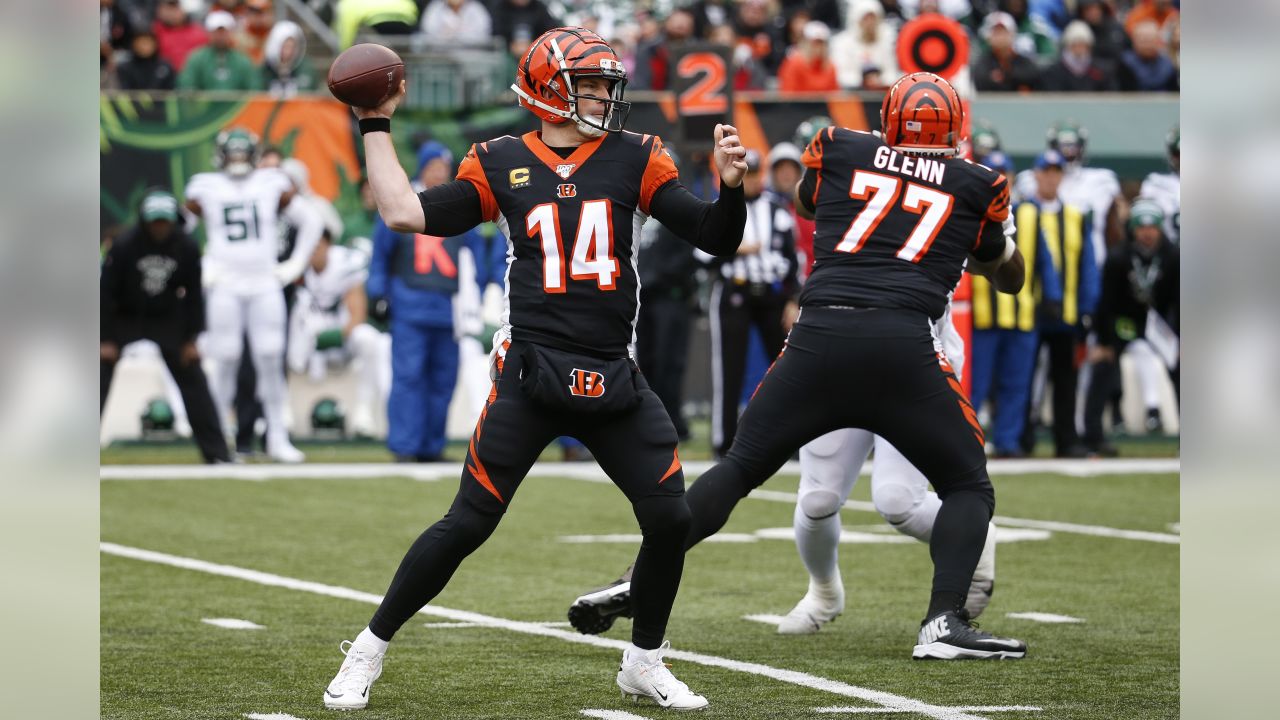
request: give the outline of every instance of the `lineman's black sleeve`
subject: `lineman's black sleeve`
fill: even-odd
[[[1002,223],[989,220],[982,224],[977,242],[971,252],[974,258],[982,262],[988,262],[1002,256],[1007,246]]]
[[[807,168],[799,184],[797,193],[799,201],[806,210],[812,215],[816,209],[815,196],[818,179],[818,171],[813,168]]]
[[[465,180],[454,180],[426,189],[418,194],[426,220],[425,234],[442,237],[459,236],[484,221],[480,195],[474,184]]]
[[[745,195],[742,187],[732,188],[722,184],[719,198],[714,202],[707,202],[697,198],[676,179],[665,183],[656,191],[650,204],[653,217],[680,237],[703,251],[716,256],[728,256],[736,252],[742,240],[746,219]]]

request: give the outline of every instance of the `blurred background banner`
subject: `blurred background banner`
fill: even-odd
[[[211,168],[214,137],[231,125],[247,128],[288,157],[296,157],[308,165],[312,190],[333,202],[341,215],[357,212],[362,149],[349,109],[334,99],[315,96],[285,99],[225,93],[151,95],[127,92],[103,92],[99,99],[101,195],[101,223],[104,228],[128,224],[146,187],[162,186],[180,195],[188,177]],[[1161,135],[1150,131],[1150,127],[1167,127],[1178,123],[1178,97],[1152,96],[1124,98],[1125,113],[1116,113],[1116,99],[1039,96],[981,97],[972,103],[973,118],[1000,117],[1004,150],[1019,168],[1028,166],[1045,145],[1044,130],[1059,118],[1069,117],[1091,129],[1090,156],[1093,162],[1113,169],[1121,179],[1137,180],[1164,167],[1165,151]],[[845,127],[870,130],[879,129],[879,93],[817,94],[785,98],[758,92],[743,92],[732,98],[730,121],[739,127],[745,144],[766,155],[775,144],[792,139],[796,127],[810,117],[824,115]],[[504,102],[476,108],[438,103],[429,108],[411,106],[395,116],[399,137],[411,140],[400,147],[406,167],[413,165],[414,137],[432,137],[461,158],[470,144],[504,134],[519,134],[531,128],[528,114]],[[668,138],[679,137],[676,106],[670,93],[642,92],[628,94],[633,103],[629,126]],[[694,147],[703,142],[701,136],[687,138]],[[1144,118],[1142,125],[1128,121],[1136,115]]]

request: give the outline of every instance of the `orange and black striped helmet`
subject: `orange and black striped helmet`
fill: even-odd
[[[957,155],[964,118],[964,109],[959,95],[947,80],[933,73],[916,72],[904,76],[894,83],[886,93],[881,108],[882,133],[887,144],[896,150],[920,154],[951,156]]]
[[[631,104],[622,100],[627,78],[626,71],[613,49],[594,32],[580,27],[560,27],[548,31],[535,40],[517,66],[516,82],[511,86],[519,98],[519,104],[541,119],[556,124],[572,121],[584,130],[615,132],[623,130]],[[578,114],[576,80],[585,77],[602,77],[610,82],[609,98],[592,98],[605,102],[606,112],[602,121],[594,117],[584,117]]]

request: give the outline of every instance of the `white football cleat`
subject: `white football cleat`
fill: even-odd
[[[976,618],[983,612],[988,605],[994,590],[996,542],[997,528],[992,522],[989,527],[985,543],[968,592],[965,606],[971,619]]]
[[[366,407],[357,407],[353,413],[350,425],[351,433],[354,437],[364,437],[371,438],[375,437],[375,425],[372,411]]]
[[[805,635],[817,633],[826,624],[832,621],[843,612],[845,604],[845,595],[841,578],[838,572],[830,582],[820,585],[811,580],[808,592],[798,603],[778,624],[777,633],[785,635]]]
[[[305,454],[292,445],[287,439],[280,440],[272,442],[269,438],[267,453],[270,458],[277,462],[291,464],[301,463],[305,461]]]
[[[686,684],[676,679],[661,658],[670,647],[669,641],[664,641],[658,649],[631,654],[630,658],[625,650],[616,681],[625,697],[638,701],[642,698],[648,698],[663,708],[675,710],[698,710],[709,706],[706,698],[692,692]]]
[[[346,657],[337,674],[324,692],[324,704],[327,709],[345,710],[362,709],[367,707],[371,685],[381,676],[385,654],[359,649],[350,641],[342,641],[339,648]]]

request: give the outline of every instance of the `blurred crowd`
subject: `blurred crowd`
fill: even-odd
[[[957,22],[970,37],[970,81],[977,90],[993,92],[1177,91],[1179,87],[1180,31],[1179,0],[692,0],[344,0],[299,0],[296,6],[330,27],[341,50],[362,34],[411,37],[433,47],[501,47],[517,58],[540,33],[560,25],[583,25],[611,42],[629,70],[630,89],[667,89],[669,49],[676,43],[699,40],[732,47],[735,89],[807,92],[883,88],[899,75],[898,30],[917,17],[938,13]],[[101,0],[101,61],[103,86],[130,90],[264,90],[283,95],[317,89],[315,74],[305,61],[305,33],[271,0]]]

